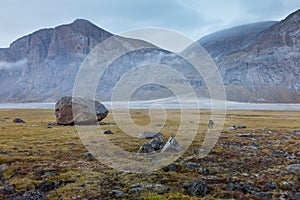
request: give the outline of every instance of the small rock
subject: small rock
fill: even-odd
[[[168,166],[168,171],[175,172],[177,171],[178,167],[175,163],[173,163]]]
[[[158,135],[158,136],[151,140],[148,144],[150,144],[152,148],[156,151],[160,150],[164,145],[164,137],[162,135]]]
[[[25,121],[20,118],[15,118],[13,121],[13,123],[27,123]]]
[[[46,128],[50,128],[48,129],[53,128],[53,126],[48,124]]]
[[[232,183],[228,183],[230,184],[227,184],[226,189],[226,191],[242,191],[242,189],[241,185]]]
[[[244,129],[248,127],[245,125],[240,125],[235,128],[240,129]]]
[[[55,189],[55,183],[50,181],[45,181],[41,183],[36,187],[36,190],[43,192],[47,192]]]
[[[145,191],[145,188],[143,187],[135,187],[137,188],[133,188],[129,190],[129,193],[135,193]]]
[[[297,135],[300,135],[300,131],[298,130],[294,130],[293,133]]]
[[[277,183],[273,181],[269,180],[268,180],[266,184],[267,188],[267,189],[272,190],[276,189],[277,185]]]
[[[229,126],[228,130],[237,130],[237,127],[234,125],[230,127]]]
[[[151,144],[143,144],[138,151],[138,153],[150,153],[155,152],[155,151]]]
[[[200,168],[198,171],[199,174],[207,175],[211,175],[213,173],[211,172],[210,171],[210,170],[206,168]]]
[[[45,197],[44,193],[38,190],[36,190],[32,189],[34,190],[30,190],[23,194],[24,195],[20,198],[23,200],[44,200],[45,198]]]
[[[5,185],[2,190],[2,194],[5,195],[10,195],[14,193],[15,191],[15,187],[10,185]]]
[[[139,134],[139,136],[138,137],[142,139],[152,139],[159,136],[164,136],[159,132],[146,132]]]
[[[181,149],[181,147],[175,138],[171,137],[164,146],[161,151],[162,152],[179,152]]]
[[[5,155],[6,155],[8,154],[9,153],[3,150],[0,150],[0,154]]]
[[[252,137],[254,136],[250,133],[246,133],[248,134],[236,134],[237,137]]]
[[[300,171],[300,164],[293,164],[295,165],[290,165],[286,168],[287,170],[287,171],[291,172]]]
[[[5,163],[6,164],[2,164],[0,167],[0,171],[3,171],[9,167],[9,165]]]
[[[187,182],[183,184],[183,187],[187,190],[188,194],[194,196],[198,196],[202,197],[208,193],[209,193],[209,190],[207,186],[204,182],[198,181],[193,181],[191,182]]]
[[[200,168],[200,164],[188,162],[189,163],[184,164],[183,167],[188,169],[192,169],[191,170]]]
[[[120,197],[124,196],[124,192],[123,192],[119,190],[113,190],[111,191],[116,197]]]
[[[104,130],[103,134],[112,134],[114,133],[110,130]]]

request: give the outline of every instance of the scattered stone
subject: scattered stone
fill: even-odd
[[[149,189],[153,192],[159,194],[164,194],[168,192],[169,190],[170,192],[170,188],[165,186],[161,184],[148,184],[144,187],[148,189]]]
[[[110,130],[104,130],[103,134],[112,134],[114,133]]]
[[[77,124],[75,125],[86,124],[95,124],[99,121],[103,120],[108,114],[109,111],[106,109],[104,105],[97,101],[84,99],[85,98],[75,97],[71,98],[73,97],[67,96],[69,97],[64,97],[62,98],[56,103],[55,108],[55,113],[58,126],[59,125],[72,125]],[[72,112],[74,111],[75,113]]]
[[[227,183],[226,190],[227,191],[242,191],[242,186],[238,184],[230,183],[228,185]]]
[[[116,197],[120,197],[124,196],[124,192],[123,192],[119,190],[113,190],[111,191]]]
[[[181,149],[181,147],[175,138],[171,137],[164,146],[161,151],[162,152],[179,152]]]
[[[34,190],[34,189],[32,190],[27,191],[29,192],[24,193],[22,197],[20,198],[23,200],[44,200],[45,198],[45,197],[44,193],[38,190]]]
[[[185,163],[183,166],[184,168],[191,169],[191,170],[200,168],[200,164],[188,162],[189,163]]]
[[[236,134],[237,137],[252,137],[254,136],[250,133],[245,133],[247,134]]]
[[[229,126],[228,130],[237,130],[237,127],[234,125],[230,127]]]
[[[286,171],[292,172],[299,171],[300,173],[300,164],[292,164],[294,165],[289,165],[286,169],[288,170]]]
[[[138,153],[148,153],[155,152],[154,148],[150,145],[152,144],[143,144],[138,151]]]
[[[168,171],[175,172],[177,171],[178,167],[175,163],[173,163],[169,165],[167,169]]]
[[[1,150],[0,149],[0,154],[5,155],[9,154],[8,153],[7,151]]]
[[[152,139],[159,136],[164,136],[159,132],[144,132],[140,134],[139,135],[138,137],[142,139]]]
[[[129,190],[129,193],[135,193],[145,191],[145,188],[143,187],[135,187],[137,188],[133,188]]]
[[[33,174],[35,179],[49,178],[47,177],[51,176],[55,176],[58,175],[58,171],[54,169],[45,170],[37,169],[33,172]]]
[[[15,118],[13,121],[13,123],[27,123],[25,121],[20,118]]]
[[[235,128],[239,129],[246,129],[248,127],[245,125],[240,125]]]
[[[298,130],[294,130],[293,133],[297,135],[300,135],[300,131]]]
[[[269,180],[268,180],[266,184],[268,190],[272,190],[276,189],[277,185],[277,183],[273,181]]]
[[[50,128],[48,129],[53,128],[53,126],[48,124],[46,128]]]
[[[9,167],[9,165],[5,163],[6,164],[2,164],[0,167],[0,171],[3,171]]]
[[[14,193],[15,191],[15,187],[11,185],[5,185],[2,189],[2,194],[5,195],[10,195]]]
[[[157,151],[162,149],[164,145],[164,136],[160,133],[156,135],[156,137],[149,142],[145,144],[142,145],[139,150],[138,153],[149,153]]]
[[[50,181],[45,181],[41,183],[36,187],[36,190],[43,192],[47,192],[55,189],[55,183]]]
[[[158,135],[158,136],[151,140],[149,143],[154,150],[157,151],[163,148],[164,144],[164,139],[163,135]]]
[[[207,168],[199,168],[198,172],[199,174],[208,175],[213,175],[217,173],[218,172],[210,170]]]
[[[183,184],[183,186],[187,191],[189,195],[202,197],[206,195],[208,192],[209,194],[209,190],[207,186],[204,182],[198,181],[194,181],[190,182],[187,182]]]

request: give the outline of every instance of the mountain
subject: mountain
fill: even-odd
[[[100,28],[86,20],[79,19],[70,24],[59,26],[55,28],[43,29],[21,38],[13,42],[9,48],[0,49],[0,101],[7,102],[54,101],[64,94],[71,95],[72,88],[78,68],[88,53],[97,45],[112,35],[112,34]]]
[[[228,99],[237,101],[256,102],[279,102],[288,103],[300,102],[300,10],[298,10],[279,22],[265,22],[241,26],[215,33],[200,39],[199,43],[204,47],[214,60],[222,75],[226,86],[226,90]]]
[[[207,51],[214,60],[219,69],[224,80],[228,100],[247,102],[278,102],[291,103],[300,102],[300,9],[279,22],[263,22],[236,27],[214,33],[203,38],[198,41]],[[81,64],[89,53],[99,44],[114,35],[85,20],[79,19],[71,23],[53,28],[40,30],[14,41],[9,48],[0,48],[0,102],[55,102],[62,96],[71,95],[75,78]],[[162,69],[152,73],[153,77],[163,78],[171,84],[179,87],[184,83],[189,82],[201,97],[207,97],[209,93],[207,92],[205,83],[192,66],[183,59],[170,52],[158,48],[151,44],[144,41],[118,37],[126,45],[132,46],[141,45],[148,48],[134,51],[115,60],[105,72],[97,87],[97,96],[101,100],[109,100],[115,84],[129,71],[133,72],[127,83],[133,85],[138,82],[144,83],[146,77],[136,75],[135,66],[142,66],[146,63],[152,63],[159,68],[161,64],[170,66],[183,75],[185,79],[175,77]],[[168,88],[155,84],[148,84],[138,89],[134,94],[133,99],[151,99],[168,97],[174,94]]]
[[[59,26],[55,28],[40,30],[19,39],[12,43],[9,48],[4,49],[0,49],[0,102],[56,102],[61,96],[72,95],[73,88],[76,76],[82,63],[88,54],[99,44],[114,35],[85,20],[79,19],[70,24]],[[170,52],[160,49],[153,45],[144,41],[133,39],[125,38],[117,36],[117,38],[125,48],[141,46],[147,49],[135,50],[115,60],[104,73],[98,84],[97,89],[96,97],[101,100],[110,100],[114,86],[122,76],[137,66],[141,66],[149,63],[156,64],[158,68],[160,64],[172,65],[173,69],[180,70],[193,85],[198,87],[202,85],[201,80],[195,75],[195,71],[192,66],[183,59]],[[172,96],[172,92],[167,88],[154,84],[148,84],[139,88],[134,94],[132,99],[137,100],[141,100],[161,98]],[[182,80],[157,72],[156,77],[161,77],[173,84],[180,84]],[[132,84],[134,84],[133,80],[143,83],[147,77],[141,76],[136,76],[131,79]],[[118,46],[114,51],[122,50],[122,46]],[[92,87],[87,86],[82,89],[87,91]],[[88,84],[85,79],[83,85]],[[92,74],[86,74],[89,78]]]

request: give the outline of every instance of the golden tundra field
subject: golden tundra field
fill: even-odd
[[[116,170],[104,165],[93,157],[85,148],[80,139],[75,127],[54,125],[47,128],[49,123],[55,122],[54,110],[22,109],[1,109],[0,114],[0,199],[300,199],[300,134],[294,130],[300,129],[300,111],[227,111],[225,125],[217,143],[206,157],[199,158],[197,153],[207,130],[207,124],[210,116],[208,111],[201,111],[201,121],[195,140],[183,156],[164,168],[152,172],[142,173],[128,173]],[[102,129],[110,129],[114,134],[106,135],[112,143],[129,152],[137,152],[140,146],[150,140],[131,137],[121,131],[110,113],[101,123]],[[172,117],[167,120],[161,131],[167,140],[178,128],[180,121],[180,110],[168,110],[167,114]],[[150,122],[148,110],[130,110],[131,115],[136,124],[144,125]],[[246,129],[228,130],[231,125],[247,125]],[[12,123],[16,117],[22,118],[26,123]],[[191,115],[195,113],[191,110]]]

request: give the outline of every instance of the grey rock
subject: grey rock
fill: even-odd
[[[25,121],[20,118],[15,118],[13,121],[13,123],[27,123]]]
[[[185,163],[183,166],[184,168],[191,169],[191,170],[200,168],[200,164],[196,163],[195,163],[187,162],[189,163]]]
[[[77,124],[75,125],[88,124],[95,124],[99,121],[103,120],[108,114],[109,111],[106,109],[104,105],[97,101],[85,99],[78,97],[73,97],[67,96],[69,97],[64,97],[62,98],[56,103],[55,108],[55,113],[58,126],[59,125],[72,125]]]
[[[269,180],[268,180],[266,184],[267,188],[267,189],[272,190],[276,189],[277,187],[277,183],[273,181]]]
[[[300,172],[300,164],[292,164],[294,165],[290,165],[286,168],[287,170],[287,171],[291,172],[295,172],[296,171]]]
[[[8,155],[8,152],[3,150],[0,150],[0,154],[4,155]]]
[[[30,190],[23,194],[24,195],[17,199],[22,200],[44,200],[45,198],[45,197],[44,193],[38,190],[33,190],[35,189],[31,190]]]
[[[237,137],[252,137],[254,136],[250,133],[245,133],[247,134],[236,134]]]
[[[187,182],[183,184],[183,186],[187,191],[189,195],[202,197],[206,195],[208,192],[209,194],[209,190],[207,186],[204,182],[198,181],[194,181],[190,182]]]
[[[14,193],[15,191],[15,187],[11,185],[5,185],[2,189],[2,194],[5,195],[10,195]]]
[[[235,128],[240,129],[244,129],[248,127],[245,125],[239,125]]]
[[[132,188],[127,192],[131,193],[135,193],[142,192],[146,190],[144,187],[134,187],[136,188]]]
[[[181,147],[178,142],[175,138],[171,137],[166,143],[162,149],[161,152],[177,152],[181,151],[182,148]]]
[[[294,130],[293,133],[297,135],[300,135],[300,131],[298,130]]]
[[[152,139],[159,136],[164,136],[159,132],[142,132],[144,133],[140,133],[138,137],[142,139]]]
[[[36,191],[37,190],[44,193],[45,192],[47,192],[55,189],[55,185],[56,186],[54,182],[49,181],[45,181],[41,183],[36,187]]]
[[[236,130],[237,129],[235,125],[234,125],[230,127],[229,126],[228,130]]]
[[[9,167],[9,165],[5,163],[6,164],[2,164],[0,167],[0,171],[3,171]]]
[[[156,151],[160,150],[164,145],[164,137],[160,134],[161,135],[157,135],[157,137],[156,137],[149,142],[148,144],[150,144],[152,148]]]
[[[116,197],[120,197],[124,196],[125,193],[119,190],[113,190],[111,191]]]
[[[168,171],[175,172],[177,171],[178,167],[175,163],[173,163],[168,166]]]
[[[110,130],[105,130],[104,129],[103,134],[112,134],[114,133]]]
[[[155,151],[151,144],[144,144],[139,148],[138,153],[150,153],[155,152]]]
[[[294,196],[296,200],[300,199],[300,192],[296,192]]]

